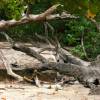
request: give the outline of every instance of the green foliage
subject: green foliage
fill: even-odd
[[[37,39],[35,35],[35,33],[41,34],[40,33],[42,34],[43,32],[43,23],[29,23],[31,24],[22,25],[14,27],[8,30],[7,32],[9,35],[10,36],[16,41],[30,42],[36,40]]]
[[[75,46],[75,47],[71,49],[71,52],[75,55],[81,58],[82,59],[86,59],[85,56],[85,54],[84,53],[81,45],[79,45]]]
[[[0,16],[2,19],[6,19],[7,21],[8,19],[17,19],[21,17],[21,13],[22,13],[22,11],[24,10],[24,6],[23,6],[22,0],[9,0],[7,1],[5,0],[6,1],[0,2],[0,6],[2,7],[0,8]],[[2,6],[1,5],[2,5]],[[2,16],[3,15],[3,16]],[[1,16],[2,16],[2,17]]]
[[[56,35],[62,44],[66,46],[70,46],[74,48],[70,51],[74,54],[82,58],[83,59],[85,59],[85,56],[81,45],[81,41],[82,33],[84,33],[84,46],[86,51],[89,58],[95,58],[99,53],[100,55],[100,35],[93,24],[85,18],[84,17],[87,13],[88,9],[94,15],[96,15],[96,19],[99,23],[100,21],[100,0],[0,0],[0,17],[1,21],[3,19],[7,20],[12,19],[19,19],[23,16],[21,15],[25,10],[25,6],[27,5],[31,5],[31,13],[36,14],[40,13],[44,11],[52,5],[55,4],[60,3],[65,6],[64,7],[57,10],[57,12],[62,12],[62,10],[66,10],[70,13],[77,15],[81,18],[80,19],[74,20],[65,20],[57,21],[59,20],[52,21],[50,22],[53,27],[54,27],[55,31],[56,32],[52,34],[52,33],[49,29],[49,38],[54,37],[54,35]],[[36,39],[36,38],[34,34],[36,32],[39,34],[43,34],[44,36],[44,27],[42,22],[40,23],[33,23],[15,27],[8,30],[7,32],[14,40],[19,41],[24,41],[28,42],[34,39],[35,41]]]
[[[66,24],[66,28],[65,32],[63,36],[63,41],[62,41],[65,45],[74,46],[74,49],[73,47],[72,52],[80,57],[85,59],[85,57],[84,53],[82,49],[81,41],[82,37],[82,33],[84,33],[84,37],[83,35],[84,41],[83,39],[85,49],[89,58],[95,58],[97,55],[98,54],[100,53],[100,33],[97,31],[95,26],[89,21],[85,18],[80,18],[82,19],[70,21],[68,22],[67,20]]]
[[[63,9],[68,11],[68,12],[80,15],[86,15],[88,9],[92,12],[96,14],[97,15],[99,14],[100,10],[100,4],[99,0],[79,0],[81,1],[77,0],[53,0],[54,1],[50,0],[0,0],[0,18],[2,14],[3,15],[2,18],[11,19],[13,18],[18,19],[21,17],[21,13],[26,9],[23,7],[29,4],[31,5],[32,13],[38,13],[43,11],[49,7],[54,4],[60,3],[65,6],[64,7]]]
[[[65,8],[68,12],[83,16],[84,15],[86,14],[88,9],[90,9],[90,11],[98,15],[100,11],[100,1],[98,0],[62,0],[64,1],[60,0],[54,0],[53,3],[60,3],[64,5],[64,10]]]

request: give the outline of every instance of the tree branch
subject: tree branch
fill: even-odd
[[[100,23],[97,23],[96,20],[91,18],[90,20],[96,27],[99,32],[100,32]]]
[[[59,5],[60,7],[60,4],[55,4],[57,5],[54,5],[47,10],[40,14],[35,15],[33,14],[29,14],[28,16],[24,16],[20,19],[18,20],[14,20],[16,19],[5,21],[6,20],[1,20],[0,23],[0,31],[3,31],[11,27],[17,26],[23,24],[32,22],[37,21],[42,21],[46,20],[44,21],[49,20],[58,19],[73,18],[78,18],[72,15],[70,15],[66,13],[67,14],[62,13],[61,15],[59,14],[53,14],[52,16],[52,13],[56,10]]]
[[[23,52],[30,56],[34,57],[43,63],[46,63],[47,61],[43,56],[37,53],[37,52],[30,48],[23,45],[24,44],[19,43],[15,43],[12,39],[13,38],[11,38],[4,32],[2,32],[2,33],[10,44],[11,44],[11,47],[16,50],[19,51]]]
[[[22,77],[19,75],[15,74],[12,70],[11,66],[4,55],[3,54],[3,53],[0,49],[0,56],[6,68],[7,72],[7,74],[19,80],[19,81],[23,81],[23,77]]]
[[[39,21],[46,20],[46,17],[51,14],[56,10],[59,5],[60,7],[60,4],[57,4],[51,7],[43,13],[36,15],[32,15],[31,13],[28,17],[26,16],[22,17],[21,19],[17,21],[18,20],[14,20],[4,21],[5,20],[0,21],[0,30],[3,30],[13,26],[17,26],[18,25],[23,24],[34,21]]]

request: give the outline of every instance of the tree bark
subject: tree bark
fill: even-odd
[[[77,57],[73,56],[71,53],[66,50],[62,48],[58,48],[60,49],[58,51],[61,57],[68,62],[74,64],[81,66],[86,66],[90,65],[90,62],[87,62],[82,60]]]
[[[16,43],[11,47],[15,50],[20,51],[25,53],[30,56],[34,57],[43,63],[46,63],[47,61],[47,59],[46,59],[42,56],[32,49],[28,47],[25,47],[23,44],[19,43],[21,44],[16,44]]]
[[[3,55],[2,51],[0,51],[0,55],[1,59],[3,62],[6,68],[8,75],[9,75],[19,80],[20,81],[24,80],[22,79],[24,78],[19,75],[15,74],[12,70],[11,66],[4,55]]]
[[[45,58],[37,52],[30,48],[25,46],[22,44],[18,44],[11,40],[13,39],[9,38],[6,34],[4,34],[7,40],[11,43],[11,47],[15,50],[23,52],[30,56],[35,58],[41,62],[42,63],[33,68],[36,69],[50,69],[55,70],[61,73],[66,74],[70,76],[72,76],[79,80],[80,82],[84,84],[88,84],[88,86],[92,87],[92,85],[96,85],[100,84],[99,80],[100,80],[99,76],[100,74],[100,69],[99,67],[95,67],[90,64],[90,62],[87,62],[82,60],[77,57],[74,56],[69,52],[64,49],[58,44],[57,50],[56,50],[62,60],[63,60],[63,63],[55,62],[50,62]],[[56,18],[66,18],[67,15],[63,14],[61,17],[59,14],[51,15],[57,8],[61,4],[58,4],[51,7],[47,10],[40,14],[36,15],[30,14],[27,16],[20,18],[22,19],[17,20],[3,21],[5,20],[0,21],[0,31],[8,29],[11,27],[12,27],[23,24],[28,23],[35,21],[41,21],[52,20]],[[1,58],[2,56],[2,62],[3,60],[4,64],[6,67],[8,74],[20,80],[24,80],[23,79],[22,77],[18,75],[13,72],[10,65],[5,56],[3,56],[2,52],[0,52]],[[65,61],[67,62],[64,63],[64,61]]]
[[[56,7],[61,6],[61,4],[56,4],[54,5],[42,13],[40,14],[35,15],[33,14],[29,14],[28,16],[24,16],[18,20],[12,19],[14,20],[7,20],[9,21],[1,20],[0,23],[0,31],[3,31],[15,26],[16,26],[28,23],[40,21],[47,21],[45,20],[49,21],[47,20],[61,19],[65,19],[72,18],[70,19],[74,18],[72,19],[76,18],[75,19],[79,17],[76,17],[70,14],[65,13],[64,15],[63,12],[60,16],[60,14],[51,14],[58,8]]]
[[[90,64],[90,62],[85,62],[84,64],[84,61],[76,57],[75,57],[69,53],[69,52],[64,49],[63,48],[61,52],[60,50],[60,54],[64,54],[61,56],[63,57],[64,55],[65,59],[68,59],[68,63],[53,62],[49,62],[48,59],[43,57],[43,56],[39,54],[35,51],[32,49],[28,47],[26,47],[21,44],[20,44],[15,45],[17,44],[13,45],[13,49],[23,52],[30,56],[34,57],[40,61],[42,63],[40,63],[33,65],[31,64],[32,62],[29,63],[28,66],[25,66],[23,63],[23,66],[20,66],[20,64],[16,64],[20,67],[18,68],[10,67],[9,61],[7,61],[3,56],[4,61],[2,61],[6,63],[4,63],[7,68],[6,68],[9,72],[9,67],[10,69],[10,73],[11,71],[10,75],[14,77],[16,77],[14,73],[12,74],[11,68],[18,70],[21,69],[19,70],[31,68],[35,70],[35,69],[37,70],[41,70],[39,71],[50,69],[48,70],[53,70],[65,75],[72,76],[81,83],[90,87],[92,87],[96,83],[97,85],[100,84],[99,82],[100,78],[99,76],[100,74],[100,69],[97,65],[95,66],[94,64]],[[98,81],[98,84],[95,82]],[[27,55],[26,58],[24,59],[27,59]],[[44,60],[46,59],[46,61]],[[29,66],[31,67],[28,67]]]
[[[43,61],[39,58],[37,58],[41,55],[39,53],[38,56],[35,56],[31,49],[26,47],[25,48],[21,45],[17,47],[17,48],[18,49],[14,48],[13,49],[22,51],[23,52],[34,57],[43,63],[41,64],[40,64],[35,67],[34,68],[38,70],[39,68],[39,70],[42,69],[49,69],[57,71],[63,74],[75,77],[80,82],[83,84],[88,86],[91,87],[94,85],[95,85],[95,81],[98,81],[98,84],[100,84],[99,82],[100,78],[99,77],[100,73],[100,69],[99,67],[95,67],[91,65],[90,66],[90,62],[87,62],[80,59],[76,57],[75,57],[72,55],[67,51],[61,48],[59,51],[60,55],[69,61],[67,62],[69,63],[65,63],[53,62]]]

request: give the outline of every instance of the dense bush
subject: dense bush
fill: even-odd
[[[17,19],[17,20],[21,18],[23,13],[25,9],[24,7],[28,4],[32,5],[31,6],[31,13],[37,14],[42,12],[44,11],[53,4],[56,3],[60,3],[66,6],[63,7],[65,8],[61,8],[58,10],[59,12],[65,9],[69,12],[70,12],[76,15],[80,16],[80,18],[75,20],[76,19],[64,20],[58,20],[48,22],[52,25],[53,29],[54,27],[54,31],[53,35],[49,28],[48,30],[49,38],[55,37],[56,35],[63,46],[68,46],[72,47],[71,52],[76,55],[82,58],[82,59],[86,59],[86,54],[85,56],[81,43],[82,35],[83,33],[83,37],[84,47],[87,54],[88,58],[95,58],[99,53],[100,55],[100,33],[97,31],[95,26],[88,20],[83,16],[86,15],[87,11],[91,10],[92,13],[89,14],[93,17],[96,16],[96,20],[100,22],[100,10],[99,6],[100,4],[99,0],[77,0],[67,0],[67,3],[66,0],[44,0],[1,0],[0,3],[0,17],[1,21],[3,19],[7,20],[12,19]],[[44,23],[42,22],[38,23],[34,23],[18,26],[10,29],[6,31],[15,41],[23,41],[27,42],[35,40],[37,40],[35,34],[33,34],[37,32],[39,34],[44,35]],[[1,39],[5,37],[1,37],[0,35]]]
[[[83,35],[83,40],[85,49],[87,53],[87,56],[90,58],[94,58],[98,55],[96,54],[100,54],[100,34],[94,25],[89,21],[85,18],[83,18],[85,17],[81,18],[77,20],[72,20],[68,22],[67,20],[66,24],[66,28],[63,36],[62,42],[68,46],[68,45],[70,46],[74,46],[74,48],[72,50],[73,53],[79,56],[84,59],[86,58],[83,50],[82,49],[81,41],[82,37],[82,33]]]

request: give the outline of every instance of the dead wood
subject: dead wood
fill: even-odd
[[[30,56],[34,57],[43,63],[46,63],[47,61],[45,58],[32,49],[28,47],[26,47],[22,44],[15,44],[11,47],[15,50],[20,51],[25,53]]]
[[[60,56],[66,61],[70,63],[75,64],[81,66],[86,66],[90,65],[90,62],[87,62],[82,60],[77,57],[73,56],[71,53],[66,50],[62,48],[59,48],[58,53],[59,51]]]
[[[93,85],[98,85],[100,84],[99,80],[100,80],[99,76],[100,74],[100,69],[99,67],[95,67],[88,62],[82,60],[77,57],[74,56],[69,52],[61,47],[58,41],[56,41],[57,46],[54,46],[53,50],[56,50],[57,55],[59,55],[59,59],[62,59],[63,60],[62,64],[61,62],[50,62],[45,58],[37,52],[30,48],[25,46],[22,44],[16,43],[5,33],[3,33],[3,34],[6,38],[9,43],[10,43],[12,48],[15,50],[23,52],[30,56],[35,58],[41,62],[43,62],[32,69],[43,70],[49,69],[54,70],[55,70],[63,74],[64,74],[75,77],[78,80],[83,84],[88,86],[92,88],[95,86]],[[8,66],[10,66],[10,64],[7,64],[8,67],[6,68],[8,72],[9,71],[8,68],[12,69]],[[14,77],[20,77],[18,76],[14,76],[16,75],[14,72],[13,74],[9,74],[12,75]],[[65,60],[68,63],[64,63]]]
[[[46,48],[41,49],[39,52],[40,53],[46,50],[50,50],[51,47],[51,50],[56,52],[56,55],[55,56],[57,61],[59,61],[64,60],[61,62],[65,61],[63,62],[67,62],[81,66],[86,66],[90,65],[90,62],[87,62],[82,60],[77,57],[74,56],[69,52],[63,48],[62,47],[59,42],[57,38],[55,37],[54,36],[55,40],[54,41],[52,40],[50,40],[46,37],[41,36],[37,34],[35,35],[40,39],[44,40],[45,41],[49,44],[49,49],[48,47]],[[52,43],[50,42],[52,41]]]
[[[40,63],[35,66],[33,66],[30,64],[29,66],[33,69],[35,69],[40,70],[40,74],[42,70],[48,70],[46,69],[54,70],[61,73],[62,74],[70,76],[72,76],[81,83],[87,86],[92,87],[95,83],[97,79],[99,82],[100,78],[99,77],[100,73],[100,69],[99,67],[91,66],[93,65],[88,66],[84,66],[73,63],[75,64],[70,63],[72,62],[66,63],[52,62],[47,62],[45,63]],[[21,66],[26,69],[29,67],[27,67]],[[22,67],[19,65],[18,65],[20,70],[20,68]],[[98,82],[97,86],[99,84]],[[34,57],[36,58],[35,55]],[[7,60],[6,62],[8,63]],[[30,49],[29,47],[28,49]],[[50,75],[52,75],[51,73]]]
[[[12,27],[24,24],[33,22],[38,21],[43,21],[57,19],[64,19],[68,18],[66,19],[71,18],[75,18],[75,19],[79,17],[76,17],[70,14],[68,14],[64,12],[61,14],[51,14],[58,8],[56,7],[61,6],[61,4],[58,4],[54,5],[42,13],[41,14],[33,15],[35,14],[30,14],[27,16],[28,15],[24,16],[18,20],[12,19],[14,20],[7,20],[9,21],[1,20],[0,23],[0,31],[3,31],[10,28],[11,27]]]
[[[80,58],[75,57],[65,50],[61,48],[60,48],[59,52],[62,57],[64,57],[64,59],[68,60],[69,63],[59,63],[55,62],[53,63],[47,62],[43,64],[40,64],[39,67],[38,65],[36,69],[43,69],[45,68],[58,71],[58,72],[71,76],[73,76],[77,79],[83,84],[88,86],[92,88],[95,84],[95,81],[98,80],[98,83],[100,79],[99,77],[100,73],[100,69],[96,67],[89,67],[90,62],[86,62],[82,60],[78,59]],[[96,85],[100,84],[100,83],[99,83]],[[24,52],[26,52],[25,50]]]
[[[83,84],[88,86],[92,88],[95,85],[99,85],[100,83],[100,77],[99,79],[100,73],[100,69],[99,67],[95,67],[89,62],[84,61],[80,59],[79,58],[74,56],[69,52],[61,47],[61,46],[57,40],[53,42],[55,43],[53,44],[52,44],[47,40],[49,44],[50,48],[51,49],[55,51],[56,52],[55,57],[57,62],[50,62],[40,54],[38,53],[40,53],[47,49],[48,48],[46,48],[39,52],[37,52],[34,50],[30,48],[25,46],[22,44],[16,43],[5,33],[2,34],[6,37],[6,38],[9,43],[11,44],[11,48],[13,48],[15,50],[23,52],[30,56],[35,58],[41,62],[36,66],[32,69],[42,70],[51,69],[49,70],[54,70],[66,75],[72,76],[76,79]],[[40,14],[36,15],[30,14],[27,16],[22,17],[22,18],[17,21],[18,20],[3,21],[5,20],[0,21],[0,31],[8,29],[8,28],[23,24],[28,23],[35,21],[42,21],[51,20],[57,18],[64,18],[69,17],[64,13],[60,14],[62,15],[57,14],[53,15],[51,14],[58,8],[56,7],[61,6],[58,4],[51,7],[47,10]],[[11,64],[6,60],[6,56],[5,58],[1,52],[2,62],[3,60],[5,67],[6,65],[7,73],[15,78],[22,80],[23,80],[23,77],[20,76],[16,74],[12,71]],[[45,32],[47,32],[47,26],[45,28]],[[25,78],[28,81],[33,82],[30,80],[28,80]],[[48,24],[45,25],[48,25],[50,27],[52,27]],[[54,48],[52,49],[52,45],[53,45]],[[55,30],[50,29],[53,31]],[[56,46],[55,44],[56,42]],[[18,66],[20,66],[19,64]]]
[[[48,69],[55,70],[61,73],[71,76],[75,77],[80,82],[83,84],[88,86],[92,88],[92,86],[93,88],[95,84],[96,85],[100,84],[99,82],[100,78],[99,79],[100,72],[100,68],[98,67],[91,66],[93,65],[89,63],[91,62],[87,62],[82,60],[77,57],[73,56],[72,54],[65,50],[66,49],[61,48],[60,44],[58,43],[57,53],[60,55],[63,60],[67,60],[67,63],[53,62],[48,62],[48,60],[41,55],[39,54],[35,51],[28,47],[25,47],[25,46],[21,44],[17,44],[14,42],[13,41],[6,33],[6,35],[4,34],[7,40],[11,43],[11,47],[16,50],[23,52],[30,56],[34,57],[43,63],[41,63],[35,67],[33,68],[38,70],[42,69],[42,70],[46,69],[44,70]]]
[[[61,63],[51,62],[53,63],[49,63],[41,65],[37,68],[42,69],[48,69],[55,70],[63,74],[67,75],[72,76],[81,83],[89,87],[93,88],[94,85],[99,85],[100,83],[100,76],[99,78],[100,72],[100,68],[95,67],[91,66],[93,67],[81,66],[69,63]]]
[[[8,75],[9,75],[19,80],[20,81],[24,80],[22,79],[24,78],[19,75],[15,74],[12,70],[11,66],[4,55],[3,55],[2,51],[0,51],[0,55],[1,59],[3,62],[7,70]]]

